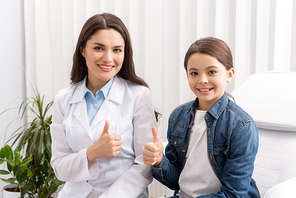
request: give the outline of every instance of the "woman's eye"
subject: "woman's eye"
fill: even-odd
[[[198,74],[197,72],[191,72],[191,75],[194,76]]]
[[[215,74],[217,72],[215,71],[209,71],[209,74]]]
[[[93,49],[98,50],[102,50],[102,48],[100,47],[96,47]]]
[[[114,49],[115,52],[122,52],[122,49]]]

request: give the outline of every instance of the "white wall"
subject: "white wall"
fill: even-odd
[[[24,71],[25,64],[24,57],[25,57],[24,50],[24,34],[23,11],[23,0],[0,0],[0,72],[0,76],[1,82],[0,91],[1,95],[0,100],[0,113],[9,108],[17,107],[21,103],[25,96]],[[0,115],[0,143],[1,149],[7,139],[10,135],[17,127],[20,123],[13,122],[8,129],[5,139],[5,132],[7,127],[11,121],[18,117],[18,113],[17,109],[12,109]],[[1,179],[0,182],[0,189],[2,189],[5,184]],[[3,166],[3,163],[0,167],[2,170]],[[2,192],[0,196],[2,196]]]

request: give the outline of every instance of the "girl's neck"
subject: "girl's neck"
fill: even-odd
[[[196,109],[196,110],[200,110],[207,111],[212,107],[210,105],[210,107],[207,105],[201,105],[199,103]]]

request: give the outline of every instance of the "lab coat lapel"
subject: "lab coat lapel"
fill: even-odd
[[[74,105],[75,105],[76,109],[74,110],[73,115],[83,127],[87,133],[90,137],[92,140],[92,137],[88,123],[87,112],[86,107],[86,103],[83,96],[83,81],[82,81],[77,84],[77,87],[70,102],[71,103]]]
[[[106,118],[112,114],[112,108],[110,108],[110,101],[107,99],[105,99],[102,105],[96,115],[90,127],[90,128],[94,128],[92,127],[95,126],[106,119]]]
[[[115,77],[113,84],[107,97],[104,101],[98,112],[93,121],[91,125],[91,128],[96,125],[103,121],[108,117],[111,116],[114,111],[114,107],[115,108],[122,103],[123,97],[125,90],[126,86],[126,82],[122,79],[116,76]]]

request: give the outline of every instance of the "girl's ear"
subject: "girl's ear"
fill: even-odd
[[[83,57],[85,57],[84,52],[84,48],[82,47],[80,47],[80,51]]]
[[[231,69],[227,71],[227,78],[226,82],[229,83],[230,83],[234,76],[235,71],[234,68],[231,68]]]

